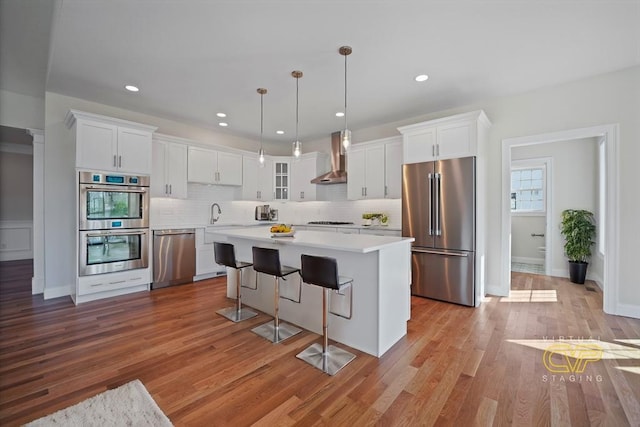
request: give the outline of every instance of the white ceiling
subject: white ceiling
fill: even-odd
[[[518,93],[640,64],[640,1],[514,0],[510,1],[294,0],[154,0],[2,0],[0,83],[3,89],[40,96],[46,90],[250,137],[260,136],[260,98],[255,89],[265,87],[269,91],[264,100],[264,139],[291,143],[295,133],[295,80],[290,74],[294,69],[305,72],[300,82],[300,141],[324,137],[344,125],[334,114],[344,108],[344,58],[337,51],[342,44],[354,47],[348,59],[348,116],[350,129],[358,129],[505,95]],[[219,128],[215,112],[226,112],[229,128]],[[45,84],[50,30],[53,26],[48,79]],[[421,72],[431,76],[426,83],[417,83],[412,79]],[[141,87],[136,95],[122,89],[128,83]],[[281,136],[274,134],[280,128],[287,133]]]

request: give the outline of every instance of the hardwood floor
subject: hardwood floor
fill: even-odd
[[[508,299],[492,297],[475,309],[414,297],[408,335],[380,359],[352,350],[358,358],[332,378],[296,359],[295,354],[320,337],[307,331],[276,346],[250,332],[251,328],[271,318],[264,314],[236,325],[215,314],[215,310],[233,303],[225,298],[224,278],[215,279],[74,306],[68,297],[46,301],[30,293],[32,267],[23,261],[0,264],[0,425],[20,425],[137,378],[141,380],[158,404],[176,426],[315,425],[349,426],[498,425],[640,425],[640,320],[606,315],[602,311],[602,294],[564,279],[513,273],[514,294]],[[555,374],[554,378],[543,363],[544,349],[561,337],[596,337],[606,347],[603,359],[587,364],[583,374]]]

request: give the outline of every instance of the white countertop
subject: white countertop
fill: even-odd
[[[382,230],[401,231],[401,228],[393,226],[372,225],[368,226],[360,224],[311,224],[305,223],[307,224],[299,224],[299,226],[310,227],[323,227],[334,228],[341,229],[339,228],[354,229],[371,229]]]
[[[206,233],[222,235],[229,237],[287,245],[310,247],[342,251],[362,253],[367,253],[379,250],[392,245],[405,244],[415,241],[414,238],[387,236],[366,235],[360,234],[345,234],[306,230],[298,230],[293,237],[280,237],[274,238],[269,231],[270,227],[249,227],[245,228],[222,229],[216,232],[209,228]]]
[[[276,224],[276,222],[258,221],[250,221],[252,222],[238,223],[228,223],[204,224],[200,223],[192,224],[189,223],[176,225],[177,224],[152,224],[150,228],[153,230],[166,229],[173,229],[196,228],[204,228],[210,230],[214,228],[221,228],[246,227],[250,227],[263,226],[271,224]]]

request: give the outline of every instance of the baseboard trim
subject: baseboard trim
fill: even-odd
[[[628,304],[617,304],[616,311],[616,315],[640,319],[640,306],[636,305]]]
[[[499,286],[485,285],[485,296],[492,296],[507,297],[509,293],[509,292],[508,288],[505,294],[503,289]]]
[[[42,294],[44,291],[44,282],[41,277],[34,277],[36,276],[32,277],[32,295]]]
[[[533,264],[540,264],[544,265],[544,258],[523,257],[518,257],[512,256],[511,258],[511,262],[515,262]]]

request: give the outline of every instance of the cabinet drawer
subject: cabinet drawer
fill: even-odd
[[[139,270],[133,270],[129,272],[80,277],[78,285],[78,295],[84,295],[126,288],[141,285],[148,285],[150,281],[149,269],[141,269]]]

